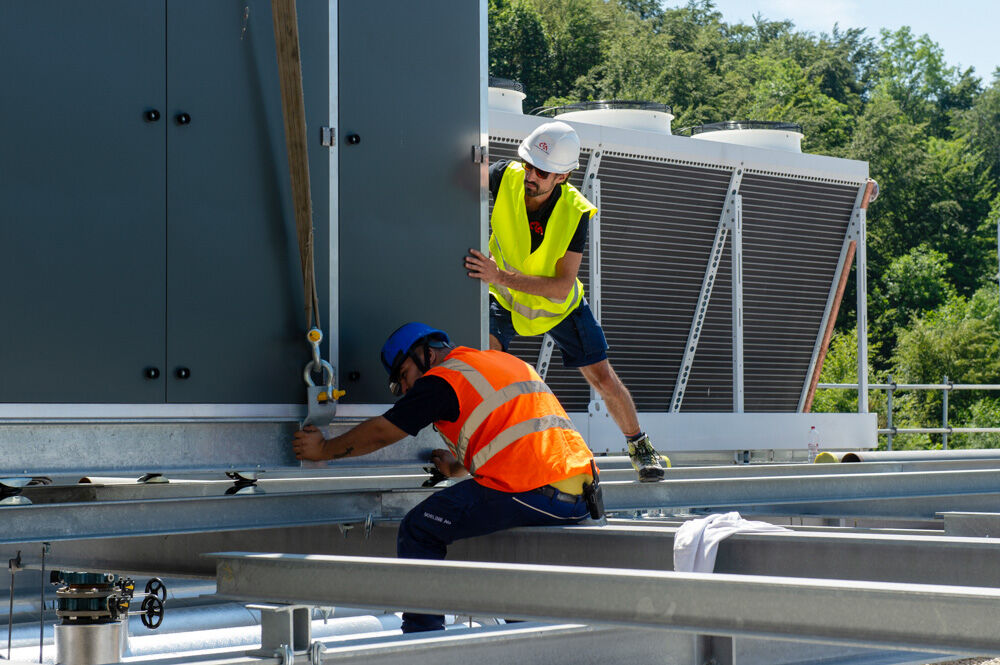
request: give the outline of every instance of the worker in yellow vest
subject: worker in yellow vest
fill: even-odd
[[[329,460],[368,454],[434,424],[449,448],[435,450],[431,461],[447,477],[461,477],[471,473],[473,477],[436,492],[412,509],[400,523],[396,550],[399,558],[444,559],[448,545],[456,540],[521,526],[573,525],[590,516],[596,519],[604,516],[593,455],[554,395],[530,365],[507,353],[452,346],[447,333],[415,321],[395,330],[382,348],[381,359],[390,377],[390,391],[401,398],[385,413],[362,423],[346,433],[328,440],[314,425],[295,433],[292,447],[299,459]],[[445,627],[443,615],[403,613],[403,632],[435,630]]]
[[[490,257],[472,248],[464,261],[469,276],[490,284],[490,349],[506,351],[515,335],[530,336],[548,333],[560,348],[565,366],[579,368],[585,378],[603,399],[608,410],[625,437],[629,456],[641,482],[656,482],[665,477],[661,458],[640,426],[632,397],[608,361],[606,337],[584,297],[582,282],[577,277],[584,249],[590,220],[598,209],[568,182],[569,173],[579,165],[580,141],[574,129],[564,122],[548,122],[538,127],[521,142],[517,152],[523,162],[500,160],[490,167],[490,189],[495,201],[491,218]]]

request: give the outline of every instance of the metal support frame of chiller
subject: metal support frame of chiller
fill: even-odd
[[[868,330],[867,313],[867,257],[866,246],[867,224],[867,205],[861,205],[855,209],[852,220],[857,240],[856,259],[856,281],[857,299],[856,303],[857,317],[857,372],[859,389],[858,394],[858,413],[867,413],[869,401],[868,396],[868,355],[867,334]],[[862,197],[864,190],[868,185],[862,191]]]
[[[669,410],[673,414],[680,411],[685,391],[695,359],[698,344],[705,320],[727,237],[732,232],[731,249],[732,279],[732,318],[733,412],[744,413],[743,305],[742,250],[742,197],[738,194],[743,174],[743,167],[738,167],[733,172],[709,257],[686,343],[683,357],[677,376]]]
[[[825,353],[824,344],[828,344],[827,329],[832,327],[831,317],[835,316],[834,307],[839,305],[839,284],[844,271],[850,270],[852,257],[856,261],[857,299],[856,313],[858,358],[857,371],[859,389],[858,413],[868,413],[867,338],[867,301],[866,220],[866,194],[871,183],[867,182],[859,187],[849,225],[844,237],[837,266],[825,306],[822,321],[814,346],[806,375],[807,379],[803,386],[797,411],[801,412],[811,405],[810,392],[819,378],[814,376],[821,354]]]

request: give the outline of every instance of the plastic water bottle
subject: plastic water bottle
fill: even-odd
[[[815,461],[819,451],[819,442],[818,433],[815,426],[811,426],[809,433],[807,447],[808,447],[809,461],[811,463]]]

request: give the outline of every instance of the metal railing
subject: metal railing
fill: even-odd
[[[942,434],[942,449],[948,449],[948,438],[950,434],[961,434],[984,433],[1000,434],[1000,427],[952,427],[949,423],[949,392],[956,390],[1000,390],[1000,384],[953,384],[945,375],[941,384],[915,384],[895,383],[889,374],[887,384],[868,384],[869,390],[885,390],[887,394],[887,427],[877,429],[877,434],[885,434],[887,438],[887,450],[892,450],[893,437],[898,434]],[[942,427],[897,428],[893,424],[893,395],[896,390],[940,390],[942,394]],[[859,384],[819,383],[816,389],[859,389]]]

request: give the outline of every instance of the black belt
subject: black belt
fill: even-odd
[[[582,495],[575,495],[563,492],[550,485],[546,485],[535,489],[531,491],[539,493],[549,498],[568,503],[575,503],[583,498]]]

